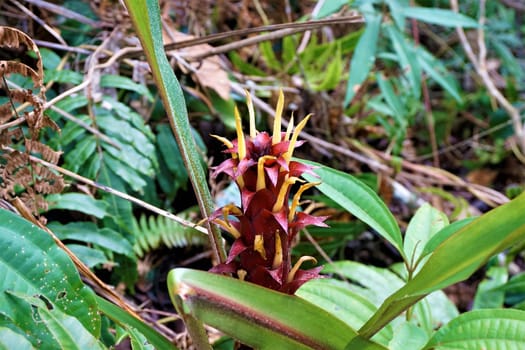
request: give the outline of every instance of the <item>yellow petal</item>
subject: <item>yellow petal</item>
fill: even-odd
[[[240,270],[237,270],[237,275],[239,280],[244,281],[247,274],[247,271],[242,269],[238,269]]]
[[[284,95],[282,89],[279,92],[279,96],[276,108],[276,113],[275,113],[273,129],[272,141],[272,145],[274,145],[280,142],[281,140],[281,121],[284,104]]]
[[[288,162],[289,162],[294,150],[299,134],[302,130],[310,118],[312,114],[308,114],[295,128],[293,134],[291,138],[287,152],[283,155],[283,158]]]
[[[280,189],[278,195],[277,199],[272,209],[272,212],[276,212],[280,211],[287,200],[285,197],[286,194],[290,185],[301,179],[294,177],[290,177],[285,180]]]
[[[314,257],[310,256],[302,256],[296,263],[293,267],[289,274],[288,273],[287,282],[289,283],[294,280],[295,275],[299,269],[303,262],[304,263],[306,261],[313,261],[315,265],[316,263],[317,265],[317,261]]]
[[[256,235],[254,239],[254,250],[258,252],[262,257],[265,261],[266,259],[266,252],[264,246],[264,239],[262,235]]]
[[[295,215],[298,204],[299,206],[300,197],[304,191],[305,191],[311,188],[320,184],[320,182],[316,182],[314,183],[309,183],[301,185],[297,192],[295,194],[293,198],[289,213],[288,219],[291,223]]]
[[[227,231],[229,233],[235,238],[237,239],[238,238],[242,235],[241,234],[234,226],[232,226],[228,220],[224,220],[216,218],[216,219],[213,220],[214,223],[219,225],[223,227],[223,229]]]
[[[266,156],[263,156],[258,159],[257,172],[257,176],[256,191],[262,190],[266,187],[265,182],[264,164],[266,160],[273,160],[277,158],[274,156],[268,155],[264,155]]]
[[[251,138],[255,138],[257,133],[256,127],[255,124],[255,117],[254,108],[250,93],[246,90],[245,92],[247,101],[247,105],[249,114],[249,134]]]
[[[215,138],[221,142],[229,149],[233,148],[233,143],[229,140],[224,137],[218,136],[219,135],[210,134],[210,136]]]
[[[236,125],[237,139],[237,144],[239,160],[243,160],[245,158],[246,154],[246,147],[243,130],[242,129],[242,123],[240,115],[238,110],[236,106],[234,109],[234,113]]]

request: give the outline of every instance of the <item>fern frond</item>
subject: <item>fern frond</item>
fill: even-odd
[[[145,254],[162,246],[170,248],[183,247],[207,244],[208,240],[206,235],[190,227],[184,226],[170,219],[163,216],[146,216],[144,213],[138,220],[134,217],[133,224],[133,231],[135,238],[134,250],[138,257],[142,258]],[[194,209],[191,208],[176,215],[180,217],[189,220]]]

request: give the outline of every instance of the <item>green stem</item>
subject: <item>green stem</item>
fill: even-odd
[[[159,5],[157,1],[153,0],[142,1],[138,0],[125,0],[125,2],[151,68],[152,74],[167,112],[172,130],[175,136],[191,182],[202,214],[206,222],[209,234],[210,244],[214,253],[215,262],[225,262],[226,254],[218,227],[212,224],[208,219],[214,209],[214,204],[207,185],[207,180],[199,158],[196,145],[192,135],[182,89],[168,61],[163,47]]]

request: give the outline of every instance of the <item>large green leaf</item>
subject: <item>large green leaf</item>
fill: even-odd
[[[0,350],[9,350],[13,349],[22,350],[29,350],[36,349],[32,345],[23,335],[18,333],[14,331],[9,328],[0,326]]]
[[[525,193],[510,202],[488,212],[456,232],[438,246],[416,276],[384,302],[373,317],[359,330],[360,334],[367,338],[373,335],[392,319],[429,293],[466,279],[492,256],[512,245],[525,240]]]
[[[303,174],[303,177],[310,182],[323,181],[317,187],[321,192],[371,227],[387,240],[403,255],[401,232],[394,217],[384,203],[373,190],[351,175],[322,165],[321,164],[300,159],[299,162],[315,166],[314,171],[318,178],[308,173]]]
[[[30,305],[32,309],[32,313],[27,317],[32,317],[35,321],[43,324],[47,329],[57,343],[60,349],[76,350],[74,349],[82,350],[86,349],[99,350],[105,349],[101,342],[82,325],[78,319],[63,312],[55,306],[53,302],[42,295],[31,296],[20,293],[7,292],[14,297],[22,300]],[[48,348],[49,344],[42,344],[42,348]]]
[[[364,15],[366,20],[366,28],[358,42],[350,64],[350,71],[344,103],[345,108],[349,104],[367,77],[374,64],[378,40],[382,17],[380,13],[376,12],[373,8],[372,4],[368,3],[364,3],[364,5],[360,8]]]
[[[404,282],[401,277],[388,269],[373,266],[353,261],[337,261],[326,265],[322,271],[325,274],[335,274],[347,280],[356,282],[358,284],[346,283],[345,288],[350,289],[369,300],[378,308],[383,301],[395,291],[403,286]]]
[[[184,310],[203,322],[212,326],[250,346],[260,349],[343,349],[347,343],[354,339],[361,342],[361,349],[386,349],[380,345],[360,338],[353,329],[337,318],[299,297],[281,293],[233,278],[196,270],[177,268],[168,273],[168,287],[173,303],[182,302]]]
[[[496,350],[513,349],[517,350],[525,348],[525,311],[506,309],[488,309],[486,310],[477,310],[465,313],[461,315],[444,326],[437,331],[423,349],[444,350],[467,349],[487,349]]]
[[[359,329],[373,314],[377,308],[372,302],[363,296],[341,285],[334,284],[328,279],[322,279],[312,280],[302,286],[295,294],[328,312],[343,321],[353,329]],[[386,346],[393,337],[392,327],[386,326],[371,339]]]
[[[61,312],[77,319],[83,327],[89,331],[94,337],[98,338],[100,334],[100,317],[97,312],[98,308],[94,297],[94,293],[83,284],[73,264],[65,252],[57,246],[52,238],[46,233],[20,217],[11,212],[0,209],[0,245],[2,249],[0,261],[0,312],[14,321],[19,328],[36,338],[29,339],[34,345],[43,340],[39,335],[46,339],[51,339],[39,323],[32,319],[30,308],[26,303],[15,300],[7,292],[41,296],[52,302],[55,308]]]
[[[160,10],[158,2],[153,0],[126,0],[125,2],[132,21],[145,53],[164,105],[174,134],[189,175],[199,206],[204,217],[209,217],[214,209],[214,204],[207,185],[207,180],[191,130],[182,89],[167,59],[163,46]],[[225,261],[226,254],[218,228],[207,222],[210,241],[216,261]]]

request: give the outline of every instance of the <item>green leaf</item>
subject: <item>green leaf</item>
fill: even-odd
[[[87,267],[92,268],[98,265],[101,265],[109,262],[108,258],[104,254],[104,253],[99,250],[82,245],[76,244],[68,244],[67,246]]]
[[[342,286],[333,284],[329,279],[314,279],[300,287],[296,294],[298,296],[325,310],[335,317],[341,320],[354,329],[361,327],[373,314],[377,309],[375,305],[365,297]],[[388,325],[371,339],[386,346],[393,336],[392,328]]]
[[[423,349],[444,350],[467,349],[521,349],[525,348],[525,311],[506,309],[489,309],[487,310],[477,310],[465,313],[461,315],[444,326],[437,331]]]
[[[413,7],[405,7],[402,11],[405,16],[429,23],[450,27],[478,28],[479,24],[475,20],[462,14],[454,12],[450,10],[435,8]]]
[[[333,57],[323,73],[323,79],[318,86],[315,87],[317,91],[321,91],[332,90],[340,83],[343,66],[341,51],[339,44],[338,47],[334,57]]]
[[[330,264],[326,264],[322,272],[329,274],[336,274],[347,280],[357,282],[359,286],[347,282],[343,282],[346,288],[350,289],[373,303],[378,307],[386,298],[399,288],[403,287],[404,281],[398,275],[387,269],[368,265],[353,261],[337,261]]]
[[[261,43],[258,45],[266,65],[270,68],[274,70],[279,72],[282,68],[282,64],[281,63],[277,58],[273,50],[272,43],[271,41],[265,41]]]
[[[147,98],[152,103],[154,99],[151,93],[145,85],[139,84],[135,82],[131,79],[125,76],[108,74],[104,74],[101,78],[100,83],[101,87],[111,87],[118,88],[135,92]]]
[[[163,43],[160,11],[158,2],[153,0],[126,0],[125,3],[145,53],[164,105],[169,118],[173,133],[176,137],[186,167],[200,208],[204,218],[208,218],[214,210],[214,203],[207,185],[207,180],[191,130],[182,89],[165,54]],[[216,226],[208,224],[210,242],[216,261],[225,261],[226,254],[220,232]]]
[[[100,297],[96,296],[100,310],[108,317],[116,323],[128,327],[132,327],[138,330],[156,349],[169,350],[177,350],[178,348],[167,339],[144,322],[136,318],[119,307]]]
[[[61,225],[57,223],[50,224],[50,228],[55,231],[58,237],[62,240],[68,239],[97,245],[117,253],[131,257],[134,257],[134,253],[132,245],[121,234],[109,228],[105,228],[99,229],[95,224],[88,222],[73,222],[65,225]]]
[[[409,260],[407,261],[412,271],[414,271],[418,264],[425,246],[430,239],[439,231],[443,228],[448,225],[448,220],[447,216],[427,203],[426,203],[420,207],[410,221],[407,228],[405,235],[403,248],[406,256]]]
[[[326,17],[332,14],[338,12],[341,7],[350,2],[349,0],[332,0],[330,1],[325,1],[322,5],[318,12],[313,17],[314,19],[318,19]]]
[[[466,218],[455,222],[443,228],[438,232],[433,235],[425,244],[420,256],[421,258],[426,256],[431,253],[443,242],[458,231],[465,226],[469,224],[477,218],[471,217],[473,218]]]
[[[494,266],[487,270],[485,279],[478,285],[475,297],[474,298],[473,309],[490,308],[502,308],[505,300],[505,292],[497,288],[503,286],[507,282],[508,276],[507,267]]]
[[[381,236],[387,240],[403,255],[402,242],[401,233],[394,217],[385,204],[374,191],[351,175],[322,165],[321,164],[300,159],[300,162],[314,166],[314,172],[319,178],[306,173],[302,176],[309,182],[314,182],[323,181],[317,187],[321,192],[344,208],[378,232]]]
[[[88,215],[92,215],[98,218],[102,218],[108,214],[106,210],[108,205],[103,201],[94,199],[93,197],[80,193],[67,193],[65,194],[58,194],[48,195],[46,198],[50,204],[48,209],[61,209],[78,211]]]
[[[453,76],[449,73],[447,71],[445,67],[440,60],[437,59],[422,47],[420,46],[414,48],[415,57],[416,57],[421,67],[428,76],[430,77],[454,98],[457,102],[461,103],[462,99],[459,92]]]
[[[9,295],[5,291],[35,295],[41,295],[51,301],[58,310],[77,319],[95,337],[100,336],[100,318],[97,312],[98,308],[94,298],[94,293],[83,284],[75,267],[65,252],[57,246],[52,238],[46,233],[20,217],[11,212],[0,209],[0,245],[3,249],[0,258],[0,277],[2,281],[0,285],[0,313],[7,315],[20,324],[19,328],[32,334],[31,330],[40,326],[31,318],[31,314],[17,310],[16,306],[25,307],[19,303],[14,304],[8,300]]]
[[[392,84],[391,81],[385,78],[382,73],[377,73],[377,81],[379,85],[382,95],[385,100],[393,113],[391,115],[396,121],[399,127],[406,128],[407,124],[407,113],[405,108],[400,98],[396,93]]]
[[[63,312],[54,305],[54,303],[43,295],[31,296],[20,293],[9,292],[12,296],[23,300],[33,308],[33,314],[36,322],[40,322],[47,328],[54,339],[58,344],[60,349],[82,350],[86,349],[101,350],[105,348],[99,340],[95,337],[80,323],[78,319]],[[42,344],[42,348],[46,348],[47,344]]]
[[[525,197],[525,193],[513,200],[485,214],[459,230],[439,245],[416,276],[384,302],[373,317],[359,330],[360,334],[367,338],[373,335],[392,319],[429,293],[466,279],[479,268],[491,257],[512,245],[522,241],[525,239]]]
[[[308,349],[312,348],[342,350],[348,342],[355,338],[360,338],[354,330],[335,317],[299,297],[285,294],[225,276],[200,271],[178,268],[170,271],[168,275],[168,287],[173,304],[181,300],[185,311],[200,320],[239,340],[244,344],[261,349]],[[361,339],[369,349],[386,349],[380,345]]]
[[[371,4],[364,4],[361,9],[365,16],[366,20],[366,28],[358,42],[350,64],[349,80],[347,85],[347,89],[344,101],[344,106],[347,107],[367,77],[375,61],[375,57],[379,32],[381,25],[382,16],[374,10]]]
[[[409,349],[413,350],[420,349],[425,345],[428,340],[428,337],[424,330],[412,323],[408,322],[404,322],[395,329],[393,338],[388,345],[389,350],[404,350]]]
[[[36,349],[32,345],[23,335],[18,333],[14,331],[9,328],[0,326],[0,350],[10,350],[14,349],[21,350],[31,350]]]
[[[83,76],[81,73],[68,70],[46,70],[44,77],[44,83],[46,84],[52,81],[59,83],[65,83],[79,85],[83,80]]]
[[[155,350],[155,348],[150,344],[148,342],[144,335],[143,335],[137,330],[133,328],[132,328],[128,330],[131,342],[131,346],[133,350]]]
[[[412,89],[412,95],[417,99],[419,99],[421,94],[421,70],[416,56],[413,49],[414,47],[410,41],[402,35],[400,31],[392,24],[390,23],[385,25],[386,31],[390,38],[391,42],[399,60],[398,61],[401,69],[408,80]]]

